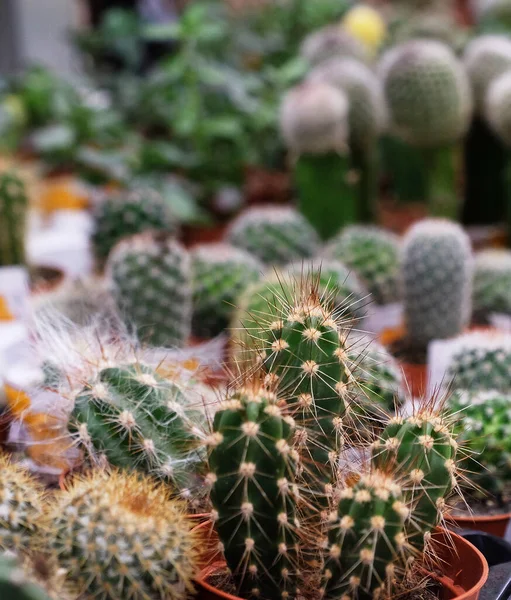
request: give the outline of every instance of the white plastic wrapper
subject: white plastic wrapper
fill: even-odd
[[[491,325],[502,332],[511,333],[511,315],[496,313],[492,313],[489,318]]]
[[[402,325],[403,319],[403,307],[402,303],[391,303],[393,304],[381,305],[369,305],[367,309],[367,316],[363,323],[363,328],[368,334],[377,336],[387,329],[396,328]]]
[[[0,267],[0,295],[6,302],[8,309],[16,319],[23,320],[27,317],[29,308],[29,281],[28,272],[25,267],[17,266]]]

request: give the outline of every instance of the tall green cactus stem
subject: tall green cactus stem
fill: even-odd
[[[136,600],[159,599],[184,600],[193,589],[191,581],[197,569],[196,541],[182,504],[171,499],[168,488],[138,474],[113,473],[109,475],[100,471],[84,479],[75,480],[70,489],[60,495],[49,511],[46,520],[46,545],[58,558],[59,565],[67,571],[67,581],[77,587],[79,597],[92,597],[98,600],[117,600],[122,597]]]
[[[377,598],[381,592],[387,593],[392,591],[396,578],[406,569],[406,559],[412,556],[406,536],[404,524],[409,515],[409,510],[404,499],[404,493],[399,482],[379,470],[375,470],[368,475],[363,476],[353,487],[346,488],[340,492],[341,497],[337,509],[331,514],[331,526],[325,560],[323,598],[327,600],[369,598]]]
[[[103,267],[108,256],[113,247],[123,238],[148,230],[160,230],[170,232],[175,231],[175,220],[171,214],[162,196],[153,190],[144,189],[125,192],[118,192],[105,198],[103,202],[97,206],[94,217],[94,231],[92,237],[92,245],[96,259],[100,267]]]
[[[363,61],[367,61],[368,56],[368,52],[363,43],[348,32],[348,31],[337,25],[330,25],[313,32],[306,37],[301,46],[300,51],[301,56],[305,59],[312,65],[317,65],[325,61],[335,57],[351,57]]]
[[[391,419],[378,440],[374,443],[373,462],[376,467],[389,469],[389,465],[402,477],[404,502],[412,509],[405,525],[409,543],[422,551],[429,533],[441,521],[445,507],[446,500],[456,485],[456,473],[457,469],[456,454],[458,445],[451,424],[441,410],[437,411],[424,407],[411,417],[405,418],[398,416]]]
[[[295,484],[298,457],[291,447],[294,430],[293,420],[282,415],[273,395],[255,382],[250,382],[227,399],[216,413],[210,443],[210,472],[207,479],[211,486],[211,499],[214,509],[213,514],[227,562],[235,577],[239,594],[244,598],[260,598],[266,600],[295,599],[297,591],[298,522],[296,505],[298,498],[298,490]]]
[[[28,199],[23,181],[12,172],[0,173],[0,266],[11,266],[24,265],[26,261],[25,250],[25,241],[28,211]]]
[[[379,171],[377,145],[378,139],[386,123],[386,106],[381,83],[374,73],[363,63],[354,59],[335,57],[318,65],[309,75],[308,80],[327,83],[341,90],[347,96],[349,103],[348,119],[349,123],[349,145],[351,152],[351,168],[359,174],[358,191],[359,219],[363,221],[373,221],[375,214],[375,204]]]
[[[348,115],[349,103],[344,93],[328,83],[308,80],[287,92],[282,104],[280,118],[280,126],[283,137],[295,160],[294,173],[298,194],[300,210],[317,231],[322,239],[329,239],[341,226],[357,221],[356,185],[360,176],[352,170],[348,142]]]
[[[456,217],[458,208],[456,175],[458,155],[458,143],[469,128],[472,111],[472,105],[469,81],[461,65],[453,53],[445,44],[432,40],[412,40],[389,50],[383,57],[379,69],[389,110],[389,127],[391,134],[408,144],[419,149],[427,183],[425,200],[431,205],[433,214],[440,216]]]
[[[203,457],[199,449],[201,417],[190,405],[178,384],[161,378],[153,369],[142,364],[126,364],[99,370],[95,379],[91,380],[76,396],[71,421],[71,429],[77,444],[86,451],[93,462],[100,462],[103,457],[112,465],[126,469],[136,469],[171,481],[186,496],[188,489],[194,482],[194,472],[200,467]]]
[[[489,249],[477,253],[475,257],[474,270],[473,311],[474,315],[478,321],[487,322],[489,316],[493,313],[511,314],[511,251],[496,249]]]
[[[121,314],[129,325],[134,326],[140,340],[154,346],[184,346],[190,333],[192,310],[192,279],[190,257],[184,248],[165,232],[146,232],[119,242],[110,255],[107,265],[107,275],[110,280],[114,297]]]
[[[342,262],[359,276],[371,295],[371,299],[378,304],[386,304],[398,301],[400,296],[399,282],[400,274],[400,241],[398,236],[373,226],[351,226],[342,230],[331,242],[327,247],[326,254]]]
[[[473,265],[470,241],[460,226],[450,221],[438,219],[429,219],[414,225],[408,232],[403,242],[402,253],[402,272],[405,309],[405,321],[408,339],[411,346],[424,349],[431,340],[452,337],[459,334],[468,323],[471,312],[471,300]]]
[[[192,330],[195,335],[202,337],[212,337],[222,332],[228,325],[235,309],[235,304],[241,294],[261,277],[264,267],[258,260],[245,251],[226,244],[204,244],[193,249],[191,253],[193,277],[193,307]]]
[[[319,239],[314,229],[301,214],[291,207],[281,207],[267,206],[248,209],[232,222],[225,239],[234,246],[245,250],[267,265],[282,265],[295,260],[300,260],[314,256],[319,248]]]

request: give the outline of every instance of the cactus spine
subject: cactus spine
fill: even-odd
[[[184,346],[190,333],[192,308],[191,268],[189,255],[181,245],[164,232],[146,232],[122,241],[115,247],[108,260],[107,273],[110,280],[114,297],[121,313],[129,325],[134,326],[140,340],[155,346]]]
[[[24,265],[26,261],[25,250],[25,243],[28,209],[28,199],[23,181],[13,173],[8,172],[0,174],[0,266]]]
[[[207,479],[211,485],[211,498],[214,508],[214,517],[227,562],[235,577],[240,594],[245,598],[259,597],[265,599],[296,598],[297,589],[297,530],[299,526],[296,514],[298,491],[295,484],[296,454],[291,447],[294,425],[293,420],[282,415],[273,395],[255,381],[236,391],[220,408],[215,416],[213,432],[210,442],[210,473]]]

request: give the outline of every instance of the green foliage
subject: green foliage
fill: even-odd
[[[15,173],[5,172],[0,174],[0,266],[24,265],[26,261],[25,248],[29,202],[23,181]]]

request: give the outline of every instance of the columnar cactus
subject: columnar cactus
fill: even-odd
[[[494,79],[489,87],[486,99],[485,112],[487,120],[497,135],[507,147],[511,147],[511,64],[509,70],[502,75]]]
[[[191,268],[189,255],[181,245],[165,232],[146,232],[121,241],[112,252],[107,263],[107,274],[111,284],[113,294],[120,312],[127,323],[134,326],[140,340],[155,346],[180,346],[184,345],[190,333],[192,308]]]
[[[280,126],[283,138],[295,159],[295,178],[298,194],[300,210],[318,232],[322,239],[328,239],[343,225],[357,221],[357,208],[355,186],[358,177],[352,170],[348,144],[348,118],[349,102],[342,90],[322,81],[308,80],[288,91],[282,103],[280,117]]]
[[[485,321],[493,313],[511,314],[511,251],[491,249],[482,251],[476,254],[474,264],[473,312],[477,319]]]
[[[171,499],[167,488],[139,475],[113,472],[110,476],[100,471],[86,478],[75,480],[70,489],[60,495],[47,516],[45,542],[58,558],[59,565],[67,571],[67,580],[77,588],[79,597],[84,595],[102,600],[116,600],[120,598],[130,598],[134,600],[158,599],[183,600],[192,589],[191,580],[196,570],[196,547],[190,520],[186,519],[183,507]]]
[[[0,173],[0,266],[24,265],[26,261],[25,250],[25,243],[28,209],[28,199],[23,181],[12,172]]]
[[[460,226],[447,220],[432,219],[422,221],[411,228],[405,237],[402,250],[402,271],[406,326],[409,343],[418,348],[425,348],[431,340],[448,338],[459,334],[468,323],[471,312],[471,301],[473,266],[470,241]]]
[[[235,304],[238,298],[245,290],[249,286],[257,281],[264,270],[264,265],[244,250],[233,247],[227,244],[204,244],[194,248],[191,253],[193,280],[193,307],[192,330],[195,335],[202,337],[212,337],[222,332],[228,325],[235,309]]]
[[[398,301],[400,296],[399,283],[400,268],[399,261],[400,242],[398,236],[373,226],[351,226],[342,230],[331,242],[327,247],[326,254],[342,262],[359,276],[371,295],[371,299],[378,304],[385,304]]]
[[[245,250],[267,265],[282,265],[292,261],[311,257],[317,252],[319,244],[318,237],[313,228],[297,211],[289,207],[277,207],[270,206],[250,208],[233,221],[226,235],[226,240],[234,246]]]
[[[438,216],[456,216],[457,210],[456,165],[456,146],[468,129],[472,113],[471,91],[468,79],[459,61],[448,47],[440,42],[432,40],[412,40],[390,49],[383,57],[379,69],[389,110],[389,127],[391,134],[413,147],[420,149],[423,162],[424,175],[427,181],[426,200],[431,203],[432,209]]]
[[[104,457],[112,465],[128,469],[136,469],[170,481],[186,495],[189,487],[194,485],[194,473],[200,465],[203,458],[199,448],[201,416],[193,407],[178,384],[162,378],[153,369],[142,364],[121,364],[101,369],[76,395],[70,425],[74,440],[86,453],[93,462],[101,464]]]
[[[211,486],[211,499],[214,508],[213,515],[227,562],[235,578],[239,594],[244,598],[258,597],[271,600],[279,598],[295,599],[297,591],[298,520],[297,515],[298,488],[295,483],[298,456],[291,446],[295,430],[293,420],[283,415],[276,402],[275,395],[254,381],[234,392],[221,406],[215,417],[210,443],[210,472],[206,479]]]
[[[502,75],[511,68],[511,41],[506,35],[485,35],[476,38],[468,44],[465,50],[463,60],[472,86],[476,109],[481,114],[483,114],[487,95],[490,86],[495,79]]]
[[[373,217],[378,178],[377,143],[379,136],[382,132],[386,123],[386,106],[381,83],[374,73],[363,63],[354,59],[337,57],[321,63],[311,71],[308,80],[313,81],[325,82],[341,90],[347,96],[349,103],[348,119],[349,123],[349,145],[351,152],[351,167],[360,175],[359,190],[360,217],[365,220]]]
[[[308,35],[303,42],[300,51],[301,56],[307,60],[312,65],[317,65],[324,61],[334,57],[352,57],[365,62],[368,57],[368,53],[361,41],[356,38],[342,27],[337,25],[324,27]]]
[[[103,266],[111,250],[121,239],[150,229],[167,231],[175,231],[175,221],[161,195],[153,190],[144,189],[127,192],[118,192],[105,198],[96,208],[94,218],[94,229],[92,237],[92,246],[99,265]]]

